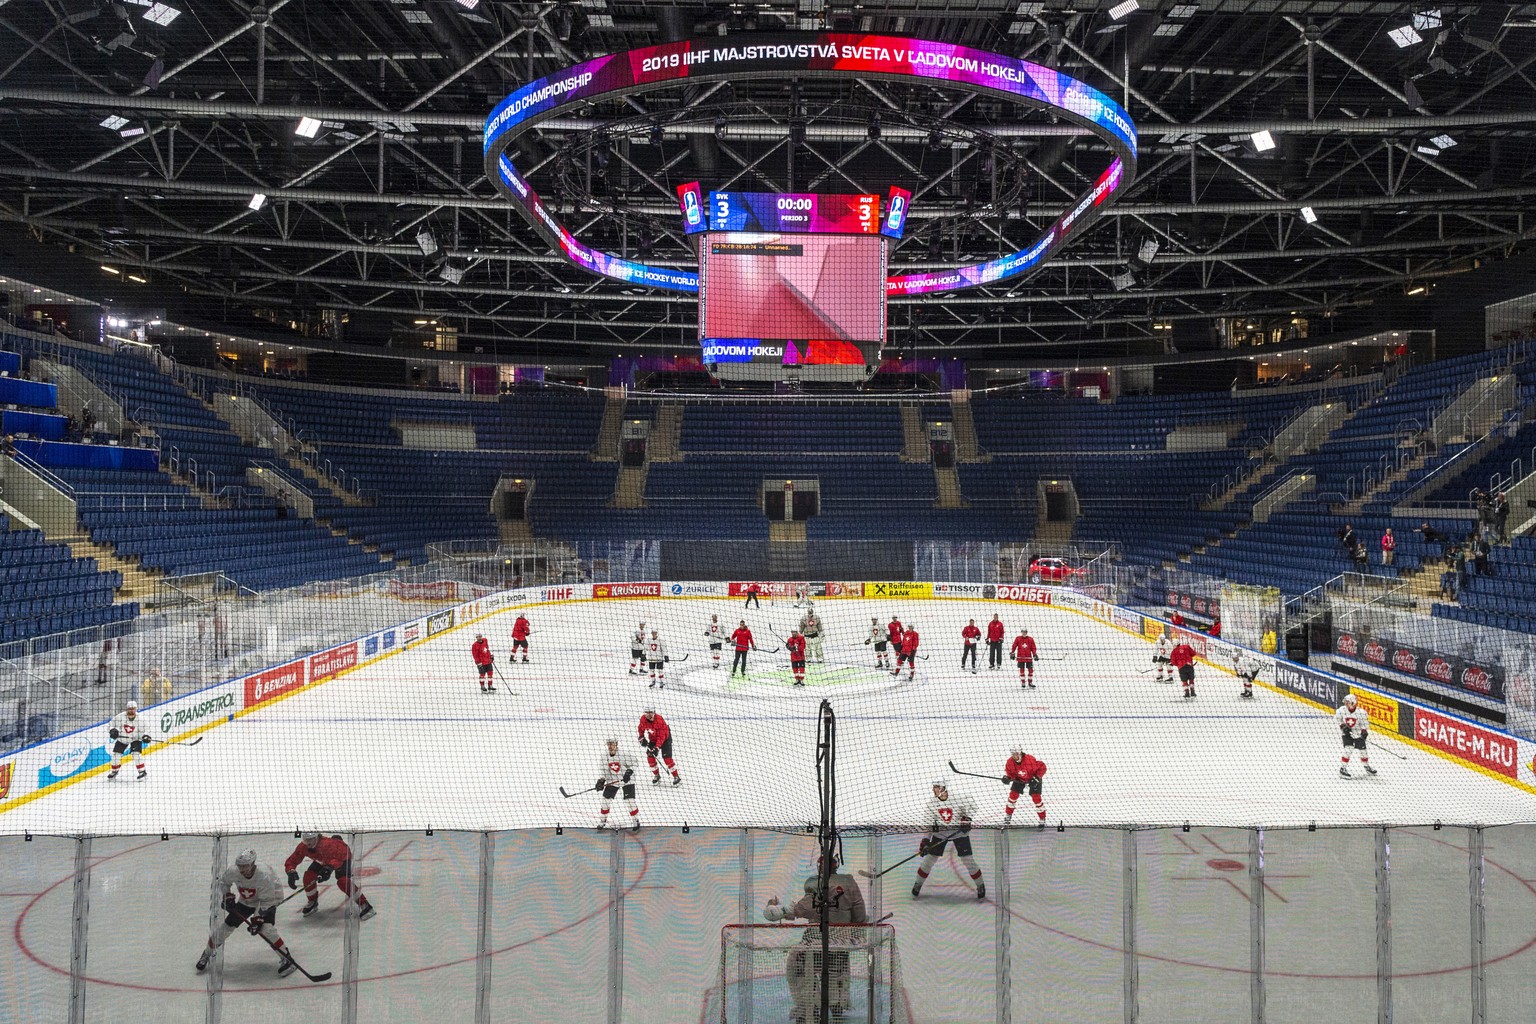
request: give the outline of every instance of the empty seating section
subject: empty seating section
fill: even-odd
[[[1513,436],[1504,439],[1456,471],[1447,470],[1442,481],[1422,497],[1427,503],[1446,502],[1467,502],[1474,488],[1488,488],[1492,477],[1498,473],[1508,478],[1513,470],[1516,475],[1536,471],[1531,455],[1536,446],[1536,420],[1522,425]]]
[[[729,402],[685,406],[681,448],[686,452],[854,452],[899,454],[903,446],[899,406],[896,402],[840,405]]]
[[[1490,374],[1500,354],[1484,352],[1442,360],[1415,367],[1407,371],[1392,385],[1358,411],[1333,434],[1335,440],[1393,434],[1428,429],[1436,416],[1475,380]]]
[[[168,463],[173,460],[178,471],[196,477],[201,487],[212,484],[214,489],[230,486],[245,486],[248,468],[255,462],[275,460],[276,456],[271,448],[248,445],[227,428],[211,430],[176,428],[161,428],[162,454]]]
[[[81,347],[62,349],[65,358],[104,389],[120,398],[125,416],[136,422],[158,428],[191,427],[222,432],[229,429],[217,416],[150,360],[127,348],[115,352]]]
[[[39,530],[10,529],[14,525],[8,516],[0,515],[0,643],[123,622],[138,614],[137,604],[114,605],[114,592],[122,582],[121,573],[99,571],[95,559],[74,557],[67,545],[48,542]]]
[[[1460,590],[1457,605],[1435,604],[1433,615],[1501,629],[1536,634],[1536,537],[1515,537],[1509,547],[1495,547],[1490,556],[1491,574],[1484,576],[1469,572],[1468,584]]]
[[[601,393],[559,390],[540,391],[516,389],[493,404],[474,406],[479,447],[528,451],[587,452],[595,444],[604,413],[605,399]]]

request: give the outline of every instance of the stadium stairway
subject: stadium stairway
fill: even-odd
[[[603,414],[592,456],[594,461],[615,462],[619,460],[621,435],[627,404],[627,393],[624,388],[615,387],[605,389],[605,401]]]
[[[954,435],[955,453],[957,460],[964,462],[976,462],[989,461],[992,456],[984,454],[981,450],[975,425],[973,410],[969,400],[969,392],[955,391],[951,397],[951,419]]]
[[[59,542],[66,544],[76,558],[94,558],[103,571],[116,571],[121,574],[122,582],[116,589],[115,598],[118,602],[136,601],[142,604],[155,593],[156,581],[166,576],[161,569],[144,567],[139,561],[118,555],[112,547],[98,543],[85,534],[57,538]]]
[[[903,440],[902,461],[912,463],[927,463],[930,458],[930,448],[919,405],[913,403],[901,403],[900,411]],[[940,488],[940,497],[942,502],[944,493],[942,482]],[[939,507],[960,507],[957,505],[943,506]]]

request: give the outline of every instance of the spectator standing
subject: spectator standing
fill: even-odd
[[[1394,561],[1396,541],[1391,527],[1387,527],[1380,540],[1382,564],[1386,566],[1392,566]]]
[[[1357,569],[1363,572],[1368,564],[1368,555],[1364,543],[1357,541],[1354,545],[1353,553],[1352,557]]]
[[[148,707],[171,698],[173,691],[173,686],[171,681],[159,667],[154,667],[141,683],[140,707]]]
[[[1340,542],[1348,554],[1353,551],[1357,542],[1356,535],[1351,523],[1346,523],[1339,532]]]
[[[1506,493],[1501,491],[1497,496],[1492,505],[1493,522],[1497,541],[1503,543],[1508,541],[1507,524],[1510,510]]]

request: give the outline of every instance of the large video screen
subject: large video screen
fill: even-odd
[[[700,244],[700,338],[706,363],[771,362],[783,365],[864,365],[876,363],[886,333],[886,242],[877,235],[825,235],[742,232],[707,233]]]

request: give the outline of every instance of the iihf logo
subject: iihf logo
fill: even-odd
[[[698,226],[701,222],[701,213],[698,194],[691,190],[684,193],[684,208],[686,220],[689,226]]]
[[[890,200],[890,208],[887,218],[887,230],[895,231],[901,223],[905,209],[905,197],[897,195]]]

